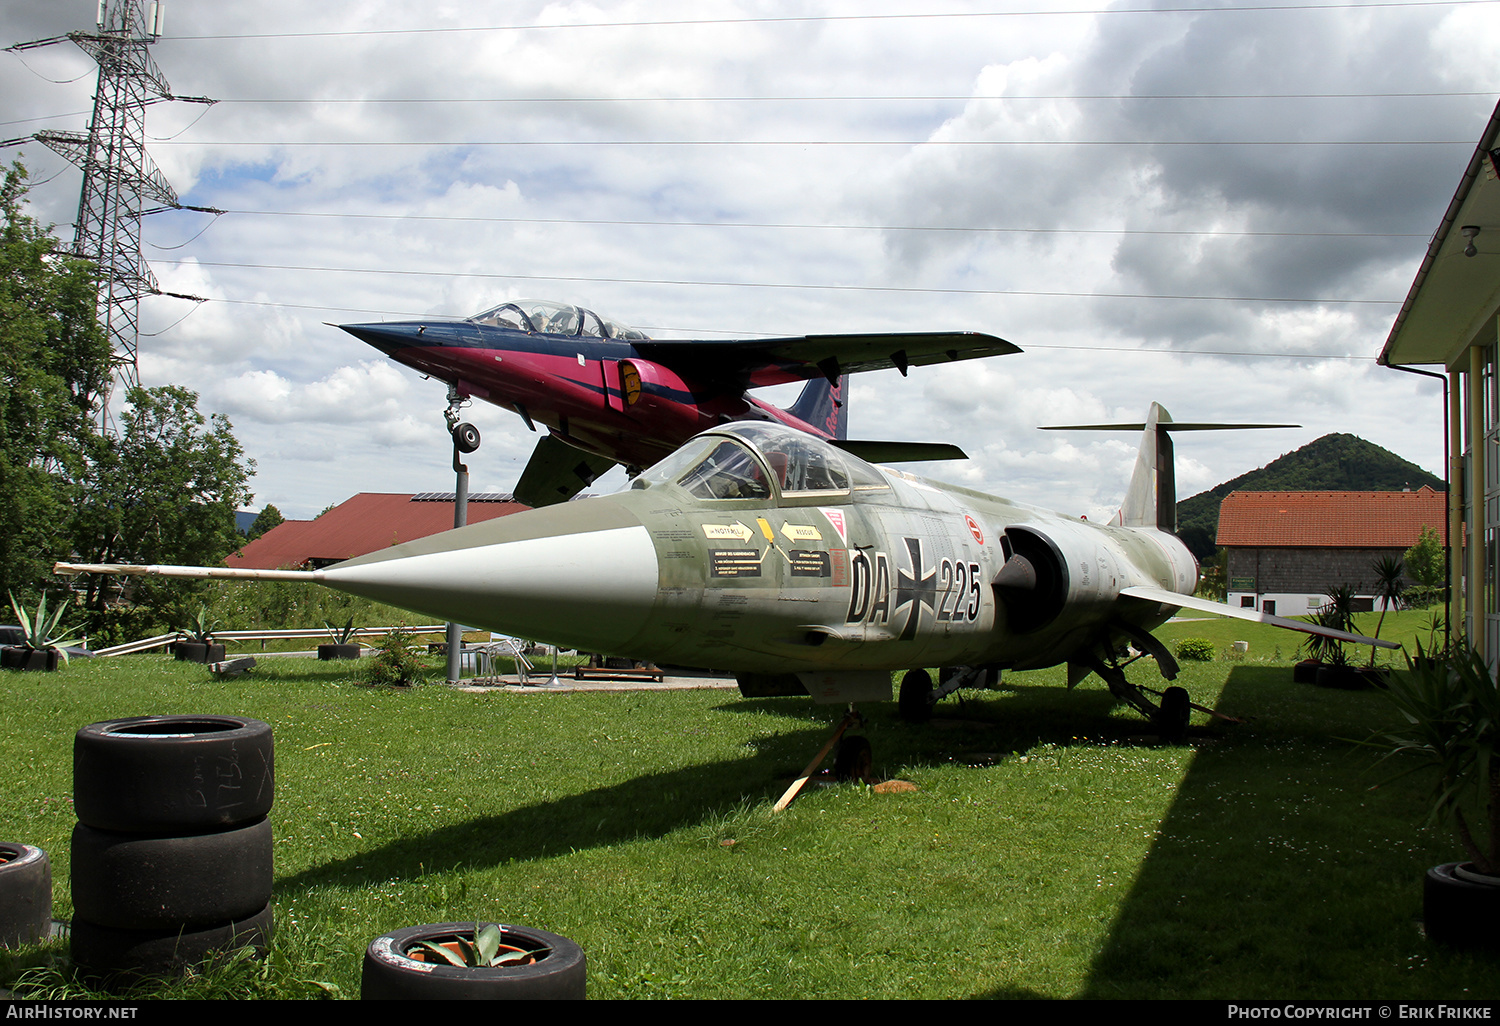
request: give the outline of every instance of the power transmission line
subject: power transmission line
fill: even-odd
[[[511,217],[408,214],[382,214],[353,212],[228,209],[222,213],[246,216],[263,216],[489,223],[652,227],[733,228],[795,230],[823,230],[1000,234],[1164,236],[1168,237],[1285,238],[1412,238],[1429,239],[1431,232],[1235,231],[1108,228],[1042,228],[983,226],[850,224],[824,224],[768,222]]]
[[[1401,9],[1475,6],[1492,4],[1500,0],[1391,0],[1387,2],[1249,5],[1235,4],[1212,6],[1082,8],[1070,10],[979,11],[830,15],[796,15],[726,18],[643,19],[542,24],[517,24],[391,29],[337,30],[316,30],[301,32],[229,33],[172,36],[173,41],[355,37],[527,31],[572,31],[589,29],[759,25],[897,21],[986,20],[1045,17],[1194,14],[1273,13],[1312,11]]]
[[[511,274],[441,270],[340,267],[194,260],[190,261],[162,261],[166,263],[190,263],[195,266],[287,271],[528,281],[540,281],[603,284],[654,285],[851,292],[905,293],[949,295],[999,295],[1068,298],[1141,299],[1162,300],[1298,304],[1399,306],[1399,300],[1135,293],[1117,293],[1090,291],[1024,290],[868,285],[847,285],[776,282],[717,281],[686,279],[658,279],[567,275]]]
[[[234,140],[166,141],[161,146],[302,148],[307,147],[355,148],[405,147],[484,148],[529,147],[788,147],[817,148],[898,146],[911,148],[970,147],[1108,147],[1112,146],[1177,147],[1395,147],[1474,146],[1470,139],[1396,140],[1144,140],[998,139],[710,139],[452,140]]]

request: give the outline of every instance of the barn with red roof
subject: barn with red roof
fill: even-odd
[[[1384,556],[1400,557],[1419,540],[1423,527],[1430,527],[1444,539],[1446,524],[1446,496],[1425,485],[1416,491],[1388,492],[1344,491],[1236,491],[1225,498],[1220,510],[1217,544],[1227,550],[1227,602],[1283,616],[1305,615],[1326,604],[1330,588],[1351,585],[1357,597],[1356,609],[1372,609],[1375,580],[1373,564]]]
[[[286,520],[226,559],[226,565],[233,568],[279,569],[316,569],[383,548],[453,529],[455,494],[434,492],[413,494],[359,493],[311,520]],[[467,523],[476,523],[528,509],[505,493],[470,493],[467,504]]]

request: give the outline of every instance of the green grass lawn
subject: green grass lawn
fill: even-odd
[[[1409,778],[1371,790],[1391,773],[1343,738],[1362,737],[1390,717],[1378,692],[1325,691],[1290,683],[1293,641],[1281,631],[1282,661],[1254,635],[1247,659],[1185,665],[1182,681],[1199,703],[1248,720],[1231,725],[1196,714],[1189,744],[1165,748],[1094,680],[1068,692],[1059,669],[1006,677],[1006,689],[942,703],[932,724],[909,727],[885,704],[865,708],[878,773],[915,783],[916,792],[882,795],[861,784],[809,788],[785,814],[771,815],[770,805],[826,738],[841,711],[795,699],[742,700],[733,692],[551,694],[465,693],[437,684],[377,691],[354,685],[348,664],[267,659],[247,677],[217,683],[203,667],[147,656],[81,662],[55,674],[0,675],[0,839],[42,845],[54,861],[56,916],[67,919],[72,733],[89,722],[148,713],[235,713],[271,722],[277,746],[275,949],[268,962],[242,962],[157,994],[254,997],[357,996],[361,951],[372,937],[409,924],[475,919],[523,923],[566,934],[586,950],[591,998],[917,997],[1500,998],[1494,960],[1434,947],[1420,935],[1421,877],[1428,866],[1460,857],[1447,833],[1422,828],[1424,780]],[[0,957],[0,985],[24,993],[80,994],[58,943]],[[1205,624],[1181,624],[1163,635],[1212,637]]]

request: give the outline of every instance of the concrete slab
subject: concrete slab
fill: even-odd
[[[482,678],[466,678],[452,686],[463,691],[482,692],[503,689],[513,693],[544,694],[575,692],[626,691],[658,691],[708,689],[738,691],[735,679],[709,676],[667,676],[659,682],[638,678],[577,680],[569,676],[559,675],[554,684],[546,674],[531,675],[528,685],[523,685],[514,677],[501,676]]]

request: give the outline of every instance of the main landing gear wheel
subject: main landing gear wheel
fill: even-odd
[[[898,700],[898,712],[902,719],[912,723],[924,723],[930,720],[932,712],[932,682],[929,674],[924,669],[915,669],[907,672],[901,682]]]
[[[1188,728],[1191,711],[1191,703],[1189,693],[1181,686],[1171,686],[1163,693],[1161,704],[1154,718],[1164,741],[1173,744],[1178,744],[1185,740]]]
[[[475,452],[480,446],[481,442],[480,432],[471,424],[463,422],[456,425],[453,429],[453,436],[455,444],[460,451],[466,454]]]

